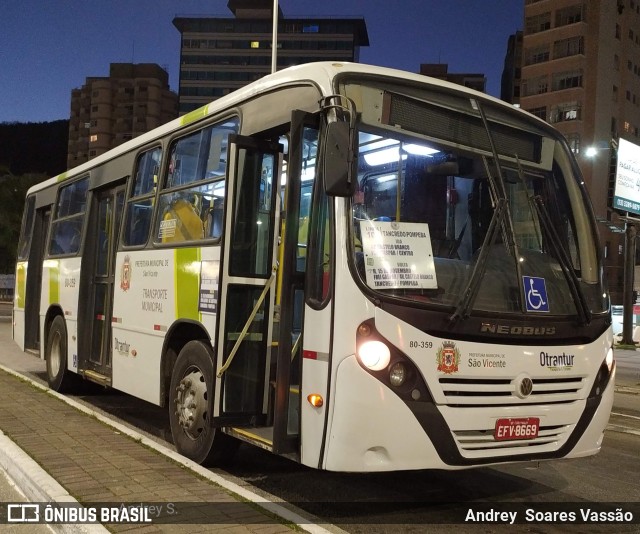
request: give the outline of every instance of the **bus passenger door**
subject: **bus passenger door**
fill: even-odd
[[[86,352],[82,351],[79,363],[79,371],[88,379],[106,385],[111,385],[111,329],[113,290],[115,275],[115,257],[125,193],[125,185],[94,192],[94,198],[86,242],[85,258],[89,265],[83,264],[83,270],[88,266],[91,273],[89,286],[90,318],[87,331],[90,337],[90,351]]]
[[[279,180],[282,163],[281,146],[243,136],[231,135],[229,139],[229,162],[226,186],[227,196],[220,287],[218,327],[216,338],[216,382],[214,402],[214,425],[219,426],[265,426],[268,403],[276,272],[276,258],[279,210]]]
[[[47,230],[49,226],[51,210],[49,206],[36,210],[28,263],[25,304],[25,350],[40,351],[40,310],[43,263],[46,245]]]
[[[279,454],[298,453],[300,444],[300,411],[302,380],[303,327],[305,308],[305,284],[309,249],[308,245],[311,225],[313,191],[316,171],[319,115],[296,110],[292,115],[289,148],[288,169],[285,196],[285,212],[281,248],[281,263],[279,267],[279,309],[280,313],[277,361],[274,386],[273,433],[273,452]]]

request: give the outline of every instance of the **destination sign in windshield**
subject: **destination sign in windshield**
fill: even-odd
[[[430,289],[437,288],[437,282],[428,224],[424,223],[409,223],[365,220],[360,222],[367,285],[374,289]]]

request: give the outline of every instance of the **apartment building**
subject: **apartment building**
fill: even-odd
[[[564,134],[577,157],[598,221],[606,259],[606,271],[613,303],[621,303],[623,286],[624,224],[611,209],[617,140],[621,138],[640,145],[640,0],[525,0],[521,74],[519,97],[521,107],[551,123]]]
[[[179,94],[180,98],[180,114],[184,114],[235,90],[270,73],[272,60],[272,20],[273,0],[229,0],[228,7],[234,16],[206,17],[176,17],[172,22],[181,34]],[[359,61],[360,47],[370,45],[364,18],[286,18],[279,8],[278,18],[277,69],[314,61]]]
[[[480,73],[455,73],[449,72],[449,65],[445,63],[427,64],[420,64],[420,74],[444,80],[464,86],[482,92],[486,92],[486,77]]]
[[[84,85],[72,91],[67,162],[69,168],[79,165],[130,139],[161,125],[178,116],[178,95],[169,89],[167,72],[159,65],[149,64],[111,63],[109,77],[87,77]]]

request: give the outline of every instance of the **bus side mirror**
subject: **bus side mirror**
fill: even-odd
[[[325,190],[328,196],[345,197],[351,196],[354,192],[355,188],[355,182],[352,175],[352,171],[353,153],[350,126],[348,122],[340,121],[328,123],[325,130],[325,136],[323,160],[323,170]]]

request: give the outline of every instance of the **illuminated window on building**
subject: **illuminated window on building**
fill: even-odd
[[[250,43],[251,48],[255,49],[260,48],[260,43],[257,41],[251,41],[251,45]]]
[[[581,103],[576,101],[574,102],[562,103],[552,108],[550,118],[550,123],[557,123],[575,120],[579,120],[582,118],[581,113]]]
[[[90,136],[90,141],[91,143],[96,142],[97,142],[98,138],[98,136],[94,134]]]

